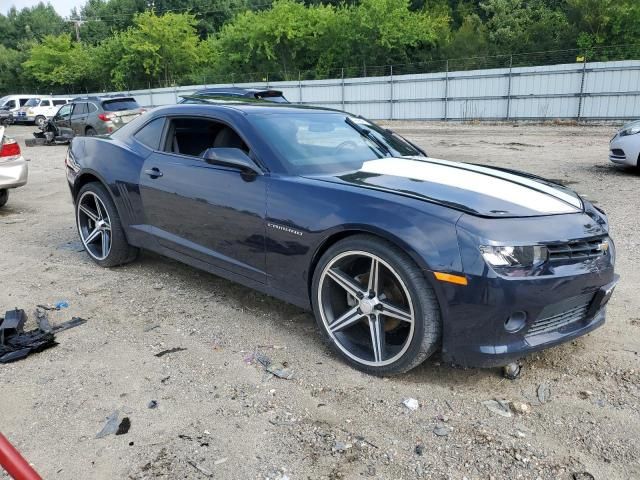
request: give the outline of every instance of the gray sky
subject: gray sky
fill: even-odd
[[[51,3],[59,15],[66,17],[69,15],[73,7],[79,7],[85,3],[85,0],[60,0],[48,1],[44,0],[44,3]],[[14,6],[18,9],[21,9],[25,7],[31,7],[37,5],[40,0],[0,0],[0,12],[5,15],[11,7]]]

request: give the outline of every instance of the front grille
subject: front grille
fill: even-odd
[[[621,157],[625,158],[625,152],[621,149],[613,148],[615,149],[611,149],[611,152],[612,156]]]
[[[589,307],[594,296],[594,293],[589,293],[555,304],[545,307],[536,320],[532,323],[527,332],[526,336],[533,336],[558,330],[567,325],[585,320]]]
[[[604,241],[604,237],[600,237],[590,239],[558,244],[550,244],[546,245],[549,252],[549,260],[553,262],[558,262],[570,260],[574,261],[595,258],[605,255],[606,251],[602,246]]]

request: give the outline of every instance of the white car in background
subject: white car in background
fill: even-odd
[[[9,194],[7,190],[23,186],[27,183],[28,173],[28,168],[26,160],[22,157],[19,145],[14,139],[5,136],[5,127],[0,125],[0,208],[7,203]]]
[[[18,112],[14,114],[14,122],[19,123],[32,122],[39,126],[43,125],[47,119],[52,118],[61,106],[70,102],[71,98],[56,97],[48,96],[37,97],[31,98],[20,108]]]
[[[634,167],[640,167],[640,119],[623,126],[621,130],[610,140],[610,153],[609,157],[610,161],[616,164]]]

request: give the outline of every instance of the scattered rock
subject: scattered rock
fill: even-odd
[[[515,413],[522,415],[525,415],[530,413],[531,412],[531,408],[529,404],[523,402],[515,401],[510,403],[511,410]]]
[[[153,409],[157,408],[158,404],[159,403],[155,400],[152,400],[147,404],[147,408],[152,409]]]
[[[595,480],[594,476],[588,472],[577,472],[572,475],[573,480]]]
[[[414,450],[415,452],[418,456],[422,456],[424,452],[424,446],[421,444],[417,444]]]
[[[580,398],[585,399],[587,399],[593,395],[593,392],[589,390],[583,390],[585,391],[580,391],[579,394]]]
[[[411,411],[416,411],[419,407],[419,403],[416,399],[412,398],[408,398],[404,400],[403,399],[402,403],[405,407]]]
[[[538,386],[537,391],[537,397],[540,403],[543,404],[549,402],[551,398],[551,393],[549,385],[546,383],[542,383]]]
[[[332,449],[332,451],[342,453],[346,452],[347,450],[352,448],[352,444],[339,441],[336,441]]]
[[[511,417],[512,415],[511,411],[509,407],[509,402],[506,400],[488,400],[481,403],[490,411],[504,417]]]
[[[161,357],[165,355],[174,353],[187,350],[186,348],[180,347],[175,347],[177,348],[168,349],[155,354],[156,357]]]
[[[438,425],[440,426],[436,426],[433,430],[433,433],[437,436],[448,436],[450,432],[451,431],[449,427],[442,425]]]
[[[294,372],[288,368],[285,364],[281,363],[276,364],[271,364],[266,367],[266,371],[274,375],[279,378],[288,380],[294,377]]]

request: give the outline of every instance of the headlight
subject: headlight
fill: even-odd
[[[531,268],[536,267],[547,261],[548,257],[548,250],[545,246],[534,245],[530,246],[481,246],[480,250],[485,261],[493,267],[502,268]]]
[[[634,135],[640,133],[640,123],[636,123],[629,126],[620,131],[620,136],[625,136]]]

